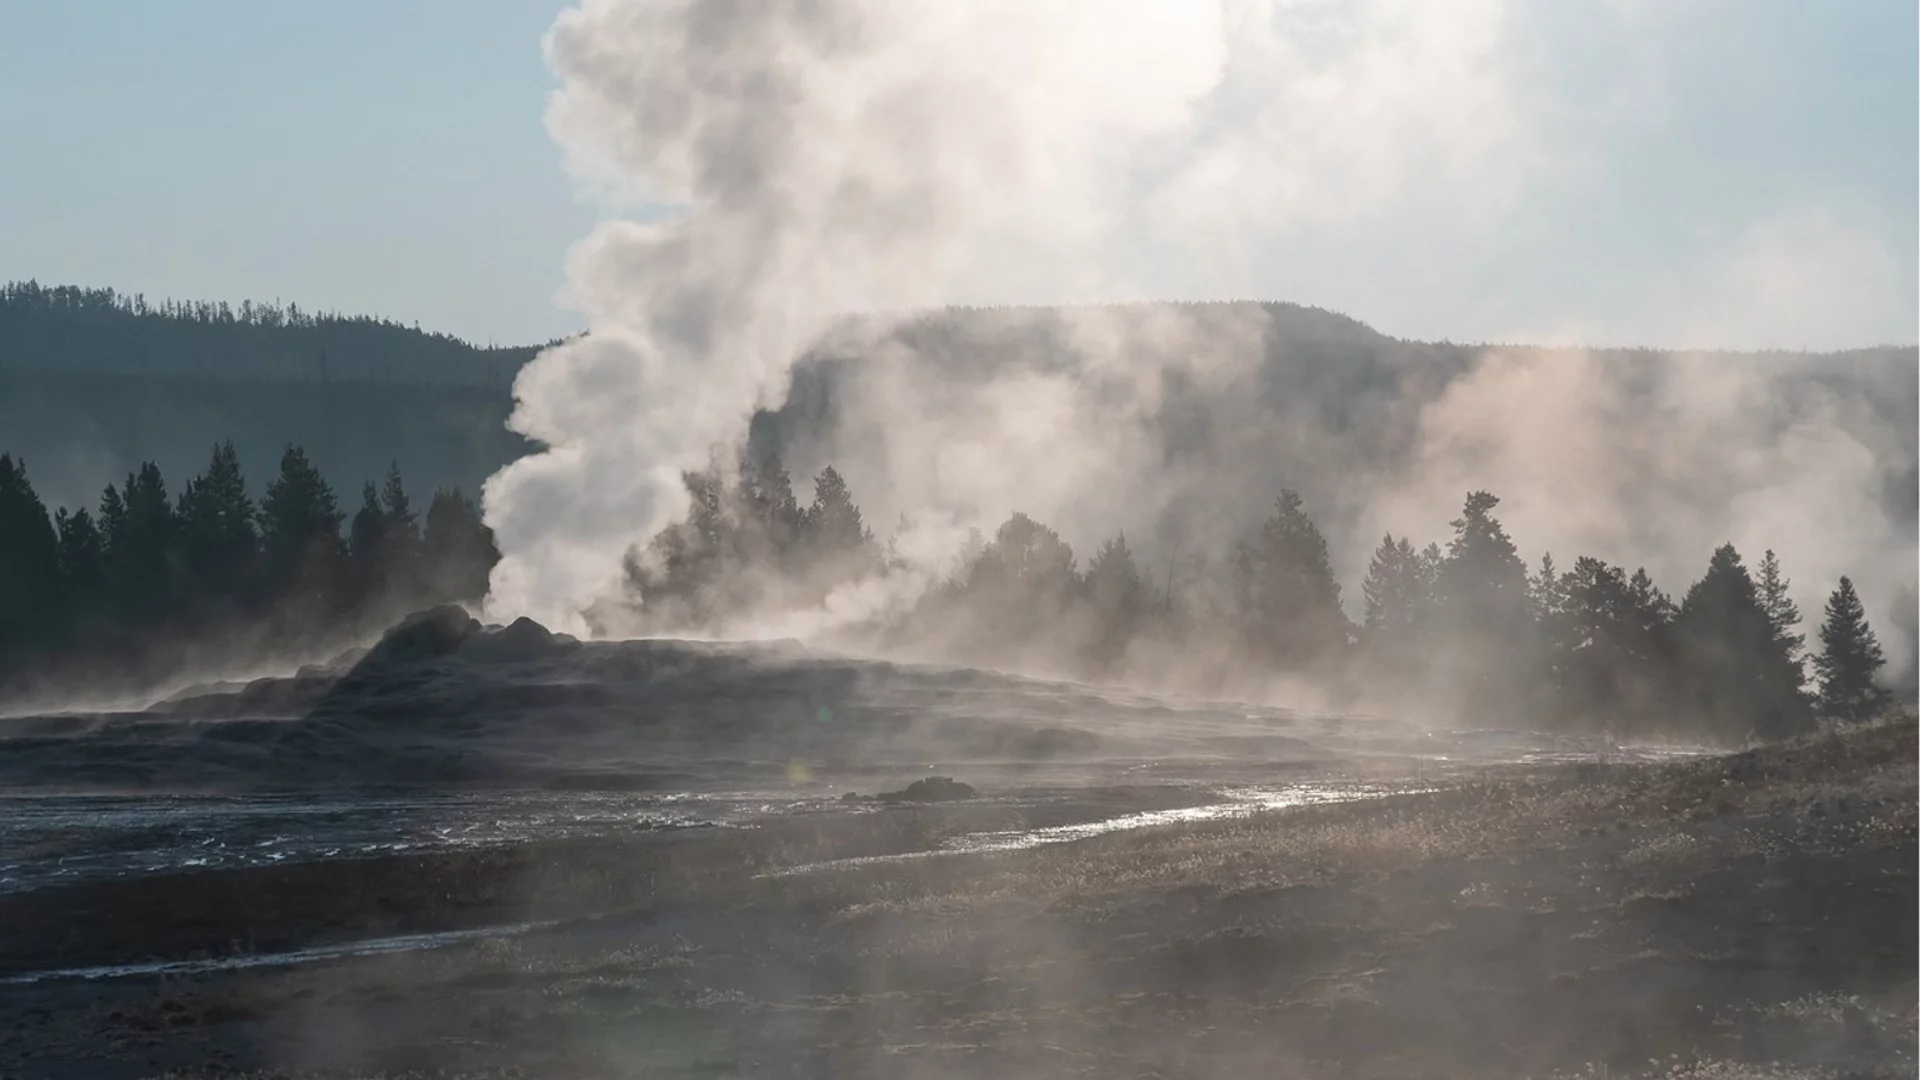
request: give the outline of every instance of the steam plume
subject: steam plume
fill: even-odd
[[[1428,253],[1525,226],[1502,216],[1511,198],[1583,162],[1516,62],[1509,0],[1433,4],[1390,0],[987,0],[931,5],[862,0],[589,0],[560,18],[546,44],[560,82],[548,123],[583,188],[628,217],[602,224],[572,252],[566,300],[587,315],[588,335],[544,353],[520,375],[513,427],[548,446],[488,482],[486,508],[505,555],[492,584],[497,608],[578,629],[577,612],[614,587],[623,553],[685,511],[680,470],[704,466],[715,444],[738,444],[756,410],[799,475],[830,462],[847,475],[875,524],[913,514],[931,560],[956,533],[1024,509],[1084,546],[1124,527],[1156,562],[1166,551],[1244,530],[1281,485],[1300,489],[1346,564],[1349,592],[1379,531],[1437,539],[1468,487],[1493,488],[1522,549],[1646,564],[1668,589],[1682,590],[1719,540],[1780,550],[1810,616],[1839,572],[1898,606],[1913,594],[1913,516],[1896,492],[1913,476],[1912,352],[1804,359],[1411,347],[1323,313],[1240,305],[972,312],[962,333],[894,313],[949,304],[1231,295],[1294,242],[1320,234],[1417,236]],[[1714,254],[1699,308],[1658,321],[1691,343],[1743,344],[1799,301],[1798,326],[1855,324],[1825,271],[1811,293],[1786,240]],[[787,398],[796,360],[811,347],[814,390],[831,385],[831,416]],[[840,597],[856,615],[885,598]]]
[[[1017,251],[1073,250],[1072,238],[1102,233],[1130,151],[1184,121],[1190,104],[1218,79],[1222,37],[1217,15],[1185,3],[998,0],[936,6],[824,0],[633,3],[591,0],[561,17],[547,40],[548,61],[563,80],[548,119],[576,174],[606,195],[650,208],[651,220],[603,223],[571,253],[568,299],[588,315],[588,336],[545,352],[519,376],[513,427],[550,447],[500,472],[486,487],[488,514],[505,556],[492,585],[497,605],[571,626],[576,612],[612,581],[626,546],[682,513],[679,471],[703,464],[712,445],[739,440],[754,408],[782,400],[791,363],[835,311],[893,309],[943,301],[952,282],[985,258],[1017,266]]]

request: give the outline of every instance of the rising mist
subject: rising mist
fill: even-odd
[[[1484,230],[1567,149],[1528,95],[1529,70],[1507,37],[1528,27],[1516,5],[1487,0],[1444,9],[1396,4],[983,3],[935,13],[866,0],[763,5],[596,2],[570,9],[547,36],[547,60],[560,80],[547,120],[574,176],[609,218],[573,250],[564,300],[586,314],[588,334],[542,353],[518,379],[512,428],[546,447],[491,479],[485,505],[504,555],[492,581],[491,609],[581,630],[582,612],[619,593],[623,559],[687,511],[682,475],[754,434],[805,474],[830,461],[850,479],[875,526],[914,522],[897,548],[918,571],[840,591],[819,611],[769,610],[747,633],[810,632],[902,608],[944,573],[965,536],[1023,510],[1085,549],[1124,528],[1150,565],[1241,538],[1282,487],[1301,490],[1331,538],[1351,603],[1371,540],[1384,532],[1436,540],[1467,489],[1495,490],[1525,556],[1589,554],[1647,568],[1670,590],[1683,589],[1718,542],[1779,550],[1809,611],[1842,572],[1862,581],[1899,666],[1911,655],[1913,416],[1912,351],[1810,355],[1420,346],[1323,312],[1267,305],[1089,305],[1077,301],[1234,294],[1264,237],[1443,213]],[[1687,344],[1750,341],[1739,305],[1718,292],[1695,313],[1662,324]],[[1783,249],[1774,244],[1726,275],[1774,281]],[[924,314],[949,303],[1067,303],[1068,307]],[[1827,318],[1825,291],[1811,291],[1807,326]],[[1753,290],[1749,304],[1780,302],[1779,290]]]

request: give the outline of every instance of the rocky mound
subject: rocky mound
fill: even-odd
[[[459,605],[443,605],[414,613],[392,628],[356,663],[349,674],[429,661],[454,655],[480,663],[506,663],[549,659],[578,644],[577,640],[567,635],[557,635],[525,616],[504,627],[485,626]]]
[[[913,781],[905,789],[868,796],[850,793],[842,797],[842,802],[875,802],[889,804],[912,803],[936,803],[966,800],[976,798],[978,793],[972,786],[948,777],[935,776]]]

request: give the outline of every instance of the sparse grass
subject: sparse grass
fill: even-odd
[[[1606,849],[1609,838],[1626,838],[1626,847],[1603,854],[1623,867],[1648,870],[1685,869],[1708,847],[1718,860],[1731,856],[1777,857],[1789,850],[1838,850],[1914,842],[1914,761],[1898,748],[1914,744],[1911,726],[1889,725],[1845,737],[1823,736],[1726,758],[1637,767],[1566,767],[1539,775],[1364,802],[1272,811],[1243,817],[1098,836],[1057,850],[1030,849],[968,856],[964,868],[860,864],[826,870],[795,886],[824,901],[839,897],[842,912],[946,912],[1013,899],[1097,907],[1103,898],[1166,890],[1249,891],[1318,883],[1346,874],[1391,871],[1440,860],[1465,861],[1580,846]],[[1711,838],[1686,830],[1710,823],[1722,826]]]
[[[1642,1069],[1618,1070],[1604,1066],[1588,1066],[1577,1071],[1554,1073],[1551,1080],[1841,1080],[1840,1076],[1831,1070],[1785,1067],[1775,1063],[1744,1063],[1724,1061],[1672,1061],[1664,1063],[1657,1061],[1648,1061]],[[1867,1074],[1852,1074],[1854,1080],[1867,1080]]]

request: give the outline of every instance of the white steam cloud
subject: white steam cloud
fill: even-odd
[[[651,222],[606,222],[573,251],[568,298],[588,315],[588,336],[544,353],[518,379],[513,427],[550,448],[513,464],[486,485],[487,513],[505,556],[492,585],[497,606],[566,624],[614,579],[625,548],[684,511],[679,471],[702,465],[713,444],[738,441],[754,408],[782,400],[791,363],[834,313],[935,304],[982,252],[1074,251],[1078,238],[1103,234],[1121,193],[1117,170],[1140,145],[1185,122],[1192,103],[1218,81],[1223,37],[1218,17],[1186,3],[1001,0],[932,5],[826,0],[635,2],[592,0],[564,15],[548,37],[548,60],[564,81],[548,119],[575,172],[607,193],[666,209]]]
[[[1055,315],[1037,352],[1031,312],[975,313],[964,350],[946,347],[889,313],[961,303],[1208,298],[1245,293],[1255,270],[1328,237],[1420,230],[1393,254],[1450,294],[1454,252],[1538,225],[1512,209],[1534,187],[1593,174],[1559,104],[1534,93],[1542,58],[1517,45],[1519,0],[985,0],[929,4],[866,0],[588,0],[559,19],[546,44],[560,82],[548,122],[582,188],[633,218],[603,223],[572,252],[565,300],[586,314],[588,335],[545,352],[520,374],[513,427],[548,447],[491,479],[485,505],[505,556],[492,582],[495,608],[578,630],[578,612],[617,586],[623,553],[685,512],[680,473],[743,438],[754,411],[781,407],[802,352],[861,357],[836,377],[832,421],[788,431],[783,445],[798,476],[829,461],[845,472],[876,529],[912,514],[927,562],[950,556],[957,535],[1023,509],[1084,546],[1122,527],[1155,558],[1190,540],[1217,541],[1256,520],[1280,485],[1299,487],[1345,559],[1362,558],[1382,530],[1439,540],[1468,488],[1492,488],[1522,549],[1644,563],[1669,590],[1684,589],[1718,541],[1779,550],[1810,618],[1840,572],[1898,604],[1914,589],[1913,529],[1887,517],[1885,490],[1913,460],[1911,425],[1871,408],[1876,394],[1912,392],[1878,366],[1858,380],[1806,379],[1789,360],[1693,356],[1653,366],[1606,354],[1487,351],[1451,364],[1390,363],[1359,383],[1340,358],[1364,328],[1273,325],[1273,313],[1249,306],[1078,308]],[[1875,319],[1899,273],[1860,220],[1801,203],[1759,223],[1668,284],[1680,300],[1648,322],[1685,345],[1830,344]],[[1653,98],[1622,81],[1589,123],[1636,122]],[[1271,340],[1329,346],[1276,382]],[[846,619],[896,600],[866,582],[832,601]],[[1532,312],[1507,323],[1586,335],[1586,322]],[[1331,279],[1356,279],[1336,254],[1324,260]],[[1617,5],[1628,23],[1655,18],[1637,5]]]

